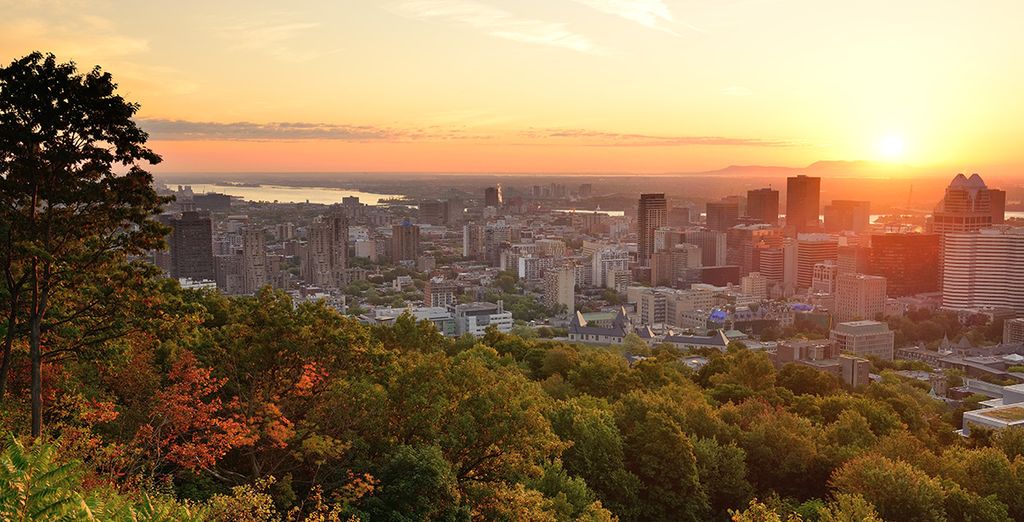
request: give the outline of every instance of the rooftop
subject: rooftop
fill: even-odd
[[[983,416],[992,418],[1006,422],[1015,422],[1024,421],[1024,407],[1018,406],[1008,406],[1010,407],[994,408],[988,410],[976,411],[977,414]]]

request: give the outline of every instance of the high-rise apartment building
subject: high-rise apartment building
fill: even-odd
[[[419,255],[420,229],[418,226],[412,224],[408,219],[399,224],[393,225],[392,228],[391,249],[392,259],[395,264],[404,261],[415,261]]]
[[[302,258],[301,272],[304,279],[311,284],[326,288],[342,288],[346,283],[346,271],[348,267],[349,233],[348,219],[342,214],[340,210],[336,210],[325,216],[321,217],[310,225],[307,232],[308,240]]]
[[[812,232],[820,229],[819,219],[820,205],[820,184],[821,178],[800,175],[795,177],[788,177],[787,182],[786,211],[786,226],[795,228],[796,232]]]
[[[774,225],[778,222],[779,210],[779,191],[769,188],[762,188],[747,191],[747,208],[746,215],[750,218],[762,223]]]
[[[826,234],[799,234],[797,240],[797,288],[809,288],[812,282],[814,266],[818,263],[825,261],[837,261],[838,239],[834,236]]]
[[[170,275],[174,278],[188,278],[198,281],[215,279],[215,270],[212,245],[212,223],[209,215],[193,211],[186,211],[176,218],[170,220],[170,225],[172,229],[169,242],[170,250]]]
[[[575,303],[574,299],[575,293],[576,273],[576,268],[570,264],[562,267],[546,270],[544,277],[544,301],[547,306],[552,307],[564,305],[568,314],[573,314],[575,311]]]
[[[428,280],[424,288],[424,306],[429,307],[445,307],[455,303],[455,295],[457,287],[453,281],[446,280],[442,277],[435,277]]]
[[[937,292],[939,288],[940,264],[940,236],[936,234],[905,233],[872,234],[866,273],[885,277],[887,281],[887,294],[892,297],[900,297],[924,293]]]
[[[994,307],[1003,307],[1024,313],[1024,228],[1016,228],[1003,225],[982,230],[977,233],[950,233],[945,235],[942,268],[942,302],[944,307],[954,309],[972,309]]]
[[[836,276],[835,305],[833,311],[833,321],[838,322],[844,322],[858,320],[873,320],[885,311],[887,281],[884,277],[849,273]]]
[[[666,225],[667,213],[667,202],[663,193],[656,194],[641,194],[638,204],[638,214],[637,218],[638,228],[638,263],[643,266],[649,266],[650,258],[654,251],[654,238],[656,230]]]
[[[887,324],[875,321],[862,321],[843,322],[835,325],[831,331],[831,340],[839,352],[864,357],[871,356],[886,360],[892,360],[894,355],[894,333],[889,328]]]
[[[242,264],[243,288],[243,294],[254,294],[270,282],[267,259],[265,234],[262,228],[255,226],[247,226],[243,232]]]
[[[824,207],[824,228],[826,232],[834,232],[851,231],[860,233],[868,229],[870,224],[870,202],[866,201],[842,200],[833,200],[831,204]]]
[[[473,223],[468,223],[463,226],[463,257],[474,259],[479,259],[483,258],[485,254],[484,247],[484,230],[480,225]]]

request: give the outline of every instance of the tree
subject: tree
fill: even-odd
[[[129,256],[161,245],[165,229],[152,219],[166,200],[158,196],[152,186],[152,177],[142,165],[160,163],[160,157],[145,146],[147,135],[131,119],[139,107],[116,94],[116,85],[109,74],[97,68],[80,75],[74,63],[58,63],[54,56],[33,53],[0,70],[0,222],[7,224],[0,231],[7,291],[18,293],[19,299],[9,299],[8,317],[24,312],[29,340],[32,387],[32,435],[38,437],[42,431],[42,366],[47,314],[58,303],[54,299]],[[87,302],[81,313],[90,313]]]
[[[944,505],[944,492],[939,481],[929,476],[922,471],[902,461],[895,461],[876,455],[866,455],[850,461],[834,472],[829,484],[840,493],[859,494],[876,507],[880,516],[887,520],[916,521],[946,521]]]

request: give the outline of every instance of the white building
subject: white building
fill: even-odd
[[[500,301],[496,304],[488,303],[470,303],[458,305],[452,305],[448,308],[455,318],[456,335],[460,336],[468,333],[475,336],[482,336],[487,328],[492,325],[496,327],[499,332],[506,333],[511,331],[513,324],[512,312],[505,312]]]
[[[942,307],[953,309],[1007,308],[1024,313],[1024,227],[999,226],[983,229],[977,233],[949,233],[944,238],[942,272]]]
[[[851,354],[863,357],[872,356],[887,360],[892,360],[894,355],[894,333],[889,328],[887,324],[875,321],[854,321],[836,324],[831,331],[831,340],[839,352]]]
[[[628,270],[630,257],[628,251],[618,248],[605,248],[595,252],[592,261],[592,285],[596,287],[612,287],[614,284],[614,280],[608,277],[610,273],[617,270]]]

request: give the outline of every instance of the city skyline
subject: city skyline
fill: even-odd
[[[1013,2],[931,4],[870,2],[841,6],[807,2],[746,1],[698,3],[654,0],[577,0],[545,3],[492,0],[395,0],[369,4],[312,3],[285,7],[264,3],[160,6],[114,2],[0,2],[7,16],[0,23],[0,53],[11,59],[33,50],[49,51],[86,69],[96,63],[116,76],[126,97],[141,103],[140,123],[165,161],[156,172],[231,171],[586,172],[656,173],[708,171],[732,165],[805,166],[820,160],[881,161],[893,176],[906,175],[905,163],[932,173],[965,171],[994,176],[1015,176],[1022,164],[1014,155],[1015,138],[1024,126],[1024,106],[1015,101],[1024,76],[1012,53],[1024,40],[1013,24],[1024,8]]]

